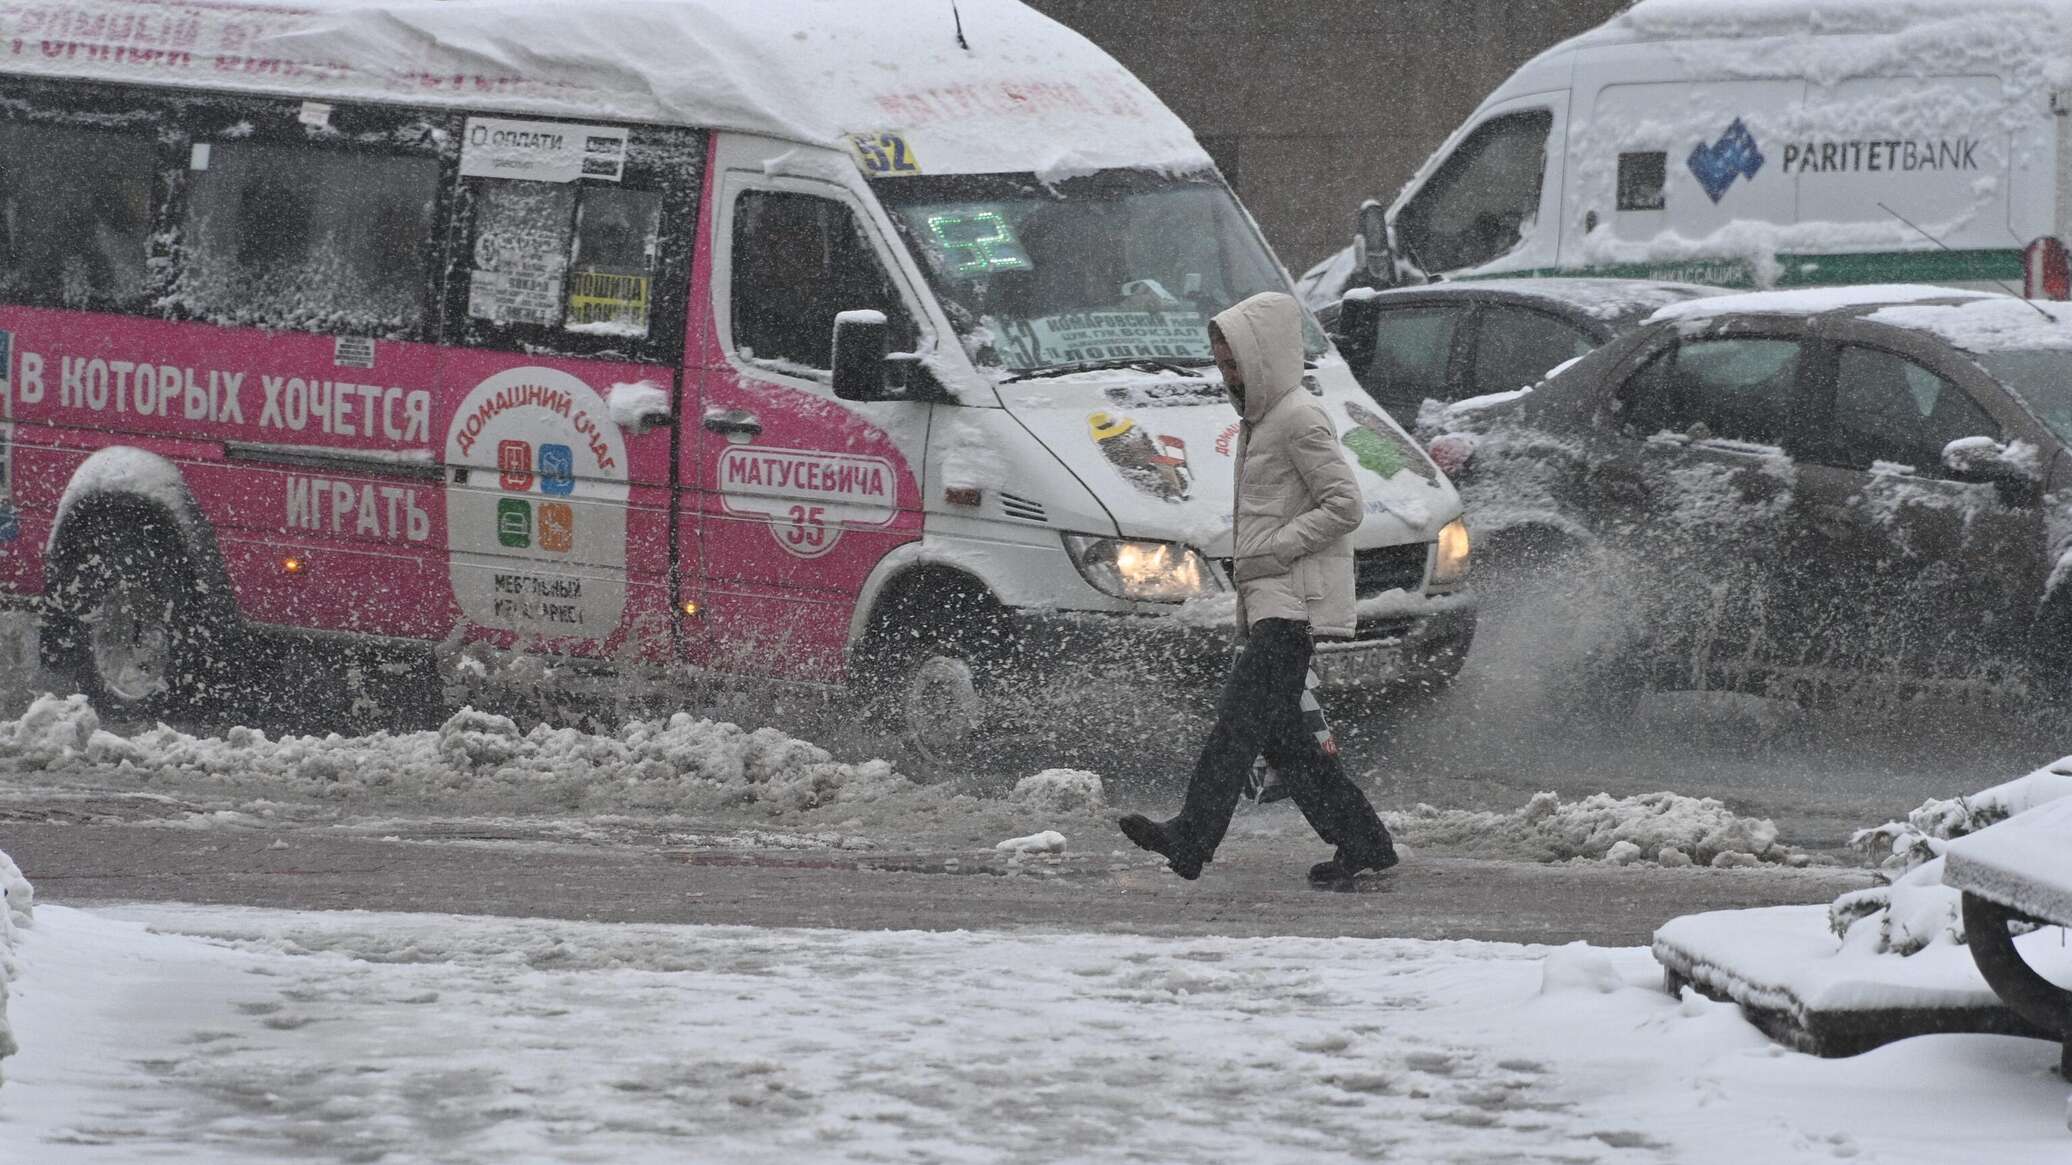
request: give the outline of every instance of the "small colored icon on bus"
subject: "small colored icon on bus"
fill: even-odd
[[[539,461],[540,489],[546,494],[558,496],[569,496],[574,492],[573,456],[571,447],[561,444],[542,444],[539,449]]]
[[[498,541],[503,547],[519,549],[529,548],[532,541],[532,504],[524,499],[505,498],[499,500],[497,514]]]
[[[547,502],[539,506],[539,545],[542,550],[558,553],[565,553],[572,549],[574,520],[572,508],[565,503]]]
[[[503,440],[498,445],[498,460],[501,487],[506,491],[527,492],[531,490],[534,479],[532,447],[528,442],[517,440]]]

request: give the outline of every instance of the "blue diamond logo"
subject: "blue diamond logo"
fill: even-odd
[[[1741,119],[1736,118],[1717,142],[1695,146],[1688,159],[1688,167],[1710,199],[1716,204],[1720,202],[1737,178],[1753,179],[1763,166],[1765,159],[1754,137]]]

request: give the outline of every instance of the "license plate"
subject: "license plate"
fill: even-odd
[[[1313,657],[1313,664],[1322,687],[1328,689],[1360,689],[1381,687],[1400,679],[1402,668],[1401,652],[1395,645],[1334,652],[1317,652]]]

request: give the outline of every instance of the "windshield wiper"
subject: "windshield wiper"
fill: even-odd
[[[1094,371],[1111,370],[1136,370],[1150,372],[1163,371],[1201,380],[1201,374],[1194,367],[1156,358],[1132,357],[1068,362],[1043,366],[1018,372],[1005,379],[1008,383]]]

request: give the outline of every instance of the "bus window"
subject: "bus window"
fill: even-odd
[[[832,334],[838,312],[870,308],[887,314],[892,345],[901,350],[914,347],[916,331],[887,272],[852,210],[841,202],[812,195],[787,192],[747,191],[735,203],[731,313],[735,349],[744,359],[795,374],[827,373],[832,366]]]
[[[663,196],[658,191],[517,180],[485,180],[477,196],[474,266],[470,279],[469,315],[492,324],[556,328],[577,334],[638,339],[648,336],[653,284],[659,254]]]
[[[440,185],[440,163],[434,157],[405,157],[326,151],[300,146],[236,141],[210,144],[191,178],[173,299],[183,310],[212,322],[322,332],[407,336],[423,332],[432,290],[433,218]]]
[[[567,303],[567,327],[572,331],[633,337],[647,336],[652,283],[658,253],[662,198],[657,192],[601,187],[584,191],[576,229],[574,262]]]
[[[485,181],[477,199],[476,226],[468,310],[471,317],[497,324],[554,327],[561,325],[563,293],[570,256],[572,222],[578,195],[577,186],[527,181]]]
[[[0,122],[0,295],[9,300],[73,307],[136,307],[148,295],[150,281],[149,252],[156,162],[154,140],[81,127]]]

